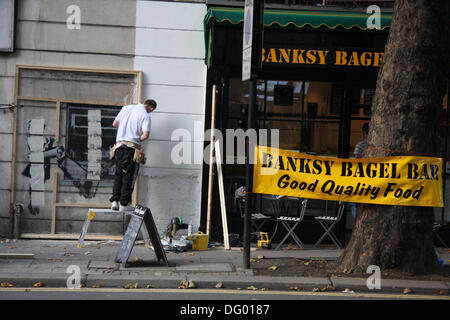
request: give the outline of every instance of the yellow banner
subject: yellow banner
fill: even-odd
[[[314,156],[280,149],[258,146],[255,149],[255,159],[253,185],[253,192],[257,193],[290,196],[306,198],[376,204],[410,206],[443,207],[442,171],[443,163],[442,158],[404,156],[377,158],[346,159]]]

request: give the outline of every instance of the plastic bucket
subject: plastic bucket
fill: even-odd
[[[204,234],[200,231],[197,232],[197,233],[190,236],[188,236],[188,239],[192,241],[192,249],[195,250],[207,250],[208,246],[208,235]]]

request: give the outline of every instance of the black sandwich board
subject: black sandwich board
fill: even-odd
[[[149,208],[138,205],[137,204],[133,212],[123,239],[115,260],[116,263],[120,263],[125,267],[143,222],[145,224],[153,247],[159,262],[161,259],[169,267],[169,263],[165,254],[153,217]]]

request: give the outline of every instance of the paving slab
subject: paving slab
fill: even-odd
[[[35,283],[41,282],[47,287],[67,287],[67,281],[70,274],[63,273],[33,272],[27,272],[21,273],[17,272],[13,273],[9,272],[8,273],[0,272],[0,282],[8,282],[12,284],[16,287],[32,287]],[[81,284],[85,286],[86,280],[86,275],[81,272]]]
[[[203,264],[194,264],[190,265],[178,266],[174,269],[179,272],[181,271],[188,272],[231,272],[235,271],[235,266],[230,263],[207,263]]]
[[[367,286],[367,279],[349,277],[345,278],[341,277],[333,277],[330,278],[333,285],[337,291],[342,291],[345,289],[350,289],[356,292],[388,292],[403,293],[404,288],[410,288],[413,292],[428,293],[435,293],[439,290],[448,290],[448,286],[444,282],[438,281],[424,281],[408,280],[386,279],[381,279],[380,289],[374,289],[370,290]]]

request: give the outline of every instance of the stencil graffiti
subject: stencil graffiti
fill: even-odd
[[[55,146],[55,139],[51,137],[44,137],[45,119],[34,119],[29,121],[28,126],[27,146],[29,151],[27,155],[29,163],[22,172],[22,175],[30,178],[28,187],[30,199],[28,207],[29,211],[32,215],[38,215],[40,208],[44,206],[45,201],[44,197],[45,187],[45,182],[50,179],[51,159],[56,159],[58,168],[63,172],[66,179],[70,181],[78,190],[80,195],[87,199],[94,198],[96,195],[100,181],[99,180],[93,181],[88,178],[88,169],[69,157],[65,151],[64,146]],[[86,177],[86,179],[78,178],[80,177]],[[109,170],[110,168],[104,169]]]

